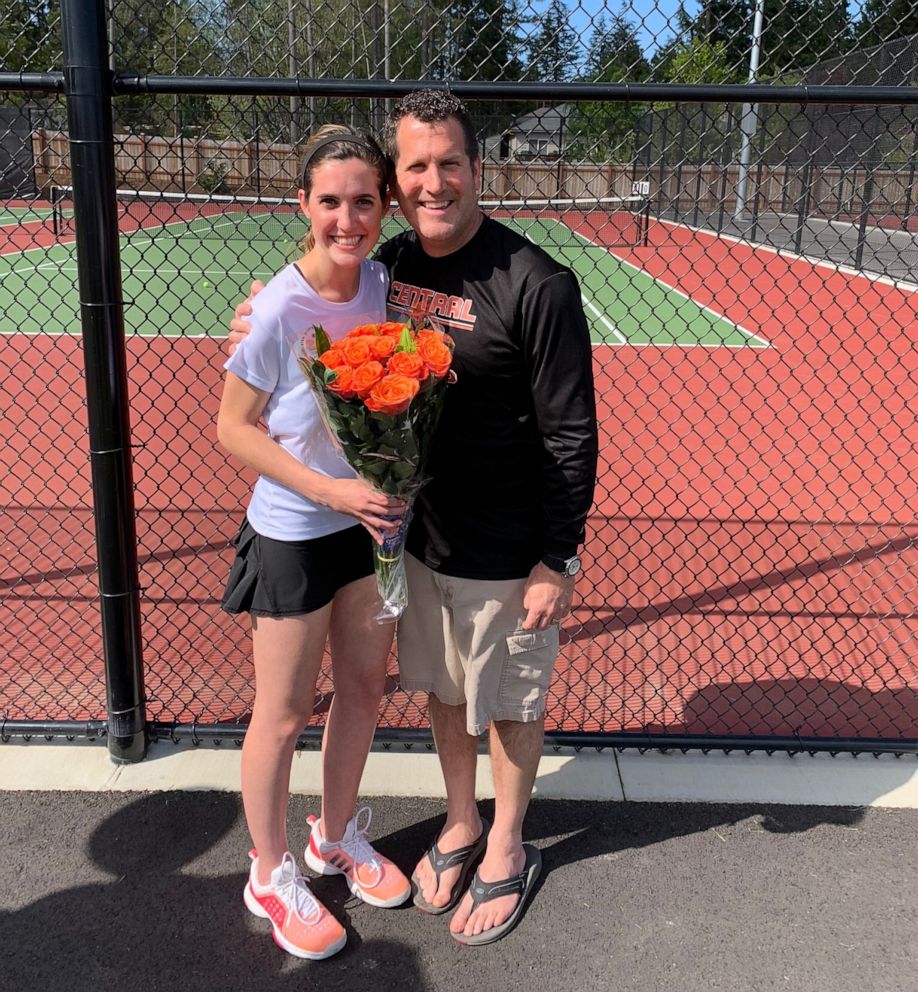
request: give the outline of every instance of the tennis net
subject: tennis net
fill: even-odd
[[[306,232],[306,222],[296,199],[172,193],[146,190],[117,190],[116,194],[119,230],[123,235],[138,231],[150,236],[160,233],[176,237],[193,237],[201,239],[232,239],[284,241],[298,241]],[[76,226],[72,187],[54,187],[51,191],[54,231],[59,238],[74,235]]]
[[[204,239],[262,241],[287,244],[298,242],[306,232],[306,223],[297,199],[173,193],[145,190],[117,190],[119,231],[127,236],[136,231],[149,236],[163,235]],[[496,219],[525,226],[533,222],[557,222],[607,246],[638,246],[647,244],[650,200],[642,196],[571,199],[521,199],[481,200],[483,210]],[[75,232],[72,187],[52,187],[51,194],[54,233],[59,237],[71,237]],[[393,204],[394,216],[398,219],[397,205]]]

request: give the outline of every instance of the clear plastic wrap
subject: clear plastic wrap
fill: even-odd
[[[333,344],[320,326],[312,327],[291,343],[299,365],[312,387],[324,421],[338,449],[357,474],[384,493],[404,500],[408,507],[397,530],[386,534],[382,544],[375,547],[375,569],[382,606],[375,619],[381,623],[397,620],[408,603],[404,564],[404,547],[415,497],[424,483],[430,446],[440,414],[447,385],[456,378],[450,369],[453,341],[426,319],[422,322],[388,322],[358,327]]]

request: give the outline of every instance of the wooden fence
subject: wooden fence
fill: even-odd
[[[300,148],[291,145],[196,138],[116,134],[116,181],[123,188],[179,192],[277,196],[294,196],[298,181]],[[624,196],[630,194],[633,181],[650,180],[654,207],[661,212],[697,210],[700,214],[733,213],[740,168],[735,164],[686,164],[646,165],[487,160],[484,164],[483,200]],[[752,164],[748,179],[748,206],[761,210],[824,217],[851,217],[861,213],[867,199],[871,216],[911,217],[918,199],[915,162],[895,168]],[[65,133],[38,129],[32,135],[37,188],[46,195],[51,185],[70,185],[69,144]]]

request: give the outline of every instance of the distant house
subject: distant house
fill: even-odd
[[[543,107],[514,119],[502,134],[487,137],[485,141],[485,157],[492,160],[556,160],[561,156],[564,145],[566,123],[571,109],[569,105],[560,105],[556,107]]]

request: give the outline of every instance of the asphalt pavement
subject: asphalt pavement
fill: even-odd
[[[534,800],[525,837],[542,849],[545,868],[533,901],[517,931],[486,948],[463,948],[449,938],[446,917],[428,917],[409,906],[392,910],[374,909],[351,898],[341,878],[317,878],[313,889],[348,928],[348,944],[340,954],[324,962],[299,962],[274,946],[266,922],[252,917],[242,904],[248,842],[238,794],[222,792],[89,793],[79,792],[9,792],[0,794],[0,987],[6,992],[94,992],[109,990],[224,992],[389,992],[427,992],[631,990],[638,992],[885,992],[918,990],[918,944],[914,924],[918,900],[918,810],[900,809]],[[409,873],[441,822],[442,801],[374,798],[372,834],[379,847]],[[290,809],[291,844],[303,845],[306,814],[318,808],[312,797],[293,796]],[[481,802],[482,814],[491,817],[492,803]]]

